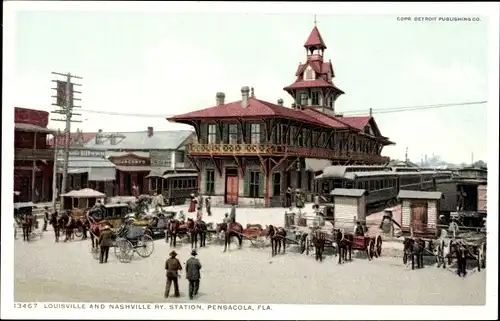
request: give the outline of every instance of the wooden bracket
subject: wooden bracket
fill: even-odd
[[[217,160],[211,155],[210,157],[219,174],[220,177],[222,177],[222,170],[220,164],[218,164]]]
[[[303,125],[302,123],[301,123],[297,131],[294,136],[292,143],[292,145],[295,145],[296,142],[298,137],[302,131]]]
[[[266,164],[266,160],[265,160],[259,155],[258,155],[260,162],[261,167],[266,177],[267,177],[268,173]]]
[[[240,173],[241,177],[244,177],[245,173],[244,168],[244,161],[242,160],[241,162],[239,161],[237,156],[233,156],[235,162],[237,166]]]
[[[275,163],[270,169],[270,173],[276,168],[280,166],[283,162],[287,160],[288,157],[284,156],[286,157],[282,157],[279,162],[274,161],[274,159],[270,159]]]
[[[331,130],[330,134],[327,138],[324,145],[323,144],[323,148],[326,148],[328,145],[332,136],[335,132],[335,130]]]
[[[312,136],[313,130],[311,129],[309,131],[308,129],[305,139],[305,141],[306,147],[307,145],[310,141]]]
[[[313,145],[313,147],[317,147],[319,143],[320,138],[321,139],[323,132],[323,130],[319,130],[318,134],[315,141]]]
[[[284,136],[288,142],[288,140],[290,131],[291,131],[291,126],[292,122],[291,119],[288,123],[287,128],[284,134]],[[283,145],[287,145],[289,144],[285,144]]]
[[[292,162],[285,171],[288,172],[295,164],[299,159],[300,158],[297,158],[292,161]]]
[[[237,120],[241,127],[242,135],[242,140],[244,144],[248,144],[247,139],[251,139],[248,137],[246,137],[246,126],[242,120],[243,119],[238,118]]]
[[[196,161],[195,158],[189,155],[187,156],[191,163],[195,166],[197,171],[200,173],[201,173],[201,170],[199,165]]]

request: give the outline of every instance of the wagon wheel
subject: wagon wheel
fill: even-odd
[[[148,257],[153,253],[154,249],[154,243],[152,237],[149,235],[145,234],[138,239],[137,244],[135,248],[135,250],[140,257],[144,258]]]
[[[99,247],[94,247],[92,246],[92,242],[90,242],[90,250],[91,254],[95,260],[99,260],[99,255],[100,255],[99,251]]]
[[[152,239],[154,234],[151,228],[146,228],[144,232],[144,234],[148,236]]]
[[[124,239],[119,239],[121,240],[116,241],[114,249],[115,255],[120,262],[123,263],[129,263],[132,259],[134,252],[134,248],[132,244],[128,240]]]
[[[257,235],[255,235],[248,237],[248,238],[253,246],[261,248],[264,247],[265,243],[265,239],[264,238]]]
[[[369,260],[372,260],[373,258],[374,252],[374,248],[375,246],[372,238],[371,240],[370,238],[367,249],[368,251],[367,250]]]
[[[79,228],[75,229],[74,233],[76,237],[82,237],[83,235],[83,231],[82,227],[77,227]]]
[[[376,239],[376,256],[379,257],[381,256],[382,250],[382,239],[380,235],[378,235]]]

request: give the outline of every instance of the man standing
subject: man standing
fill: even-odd
[[[197,253],[195,249],[191,253],[192,257],[188,259],[186,263],[186,278],[189,282],[189,298],[192,300],[198,293],[200,281],[200,271],[202,267],[200,261],[196,257]]]
[[[106,225],[103,230],[103,231],[100,232],[99,242],[100,250],[100,259],[99,263],[107,263],[109,251],[109,249],[113,242],[114,236],[113,232],[110,229],[108,225]]]
[[[50,224],[52,225],[55,235],[55,241],[58,242],[59,242],[60,230],[60,224],[59,220],[58,213],[56,210],[54,213],[52,213],[50,220]]]
[[[206,209],[208,217],[209,216],[211,216],[211,198],[209,195],[205,200]]]
[[[50,217],[49,219],[50,214],[48,206],[45,206],[44,209],[44,220],[43,231],[47,231],[48,221],[49,223]]]
[[[170,258],[166,260],[165,267],[167,280],[164,295],[165,298],[168,298],[172,282],[174,283],[174,297],[178,297],[180,296],[178,284],[178,278],[179,276],[178,271],[182,271],[182,267],[178,259],[176,258],[177,254],[174,250],[170,254]]]
[[[292,191],[290,187],[288,187],[286,192],[285,205],[286,208],[290,208],[292,207],[291,203],[292,205],[292,199],[291,201],[292,195],[291,196],[292,192]]]

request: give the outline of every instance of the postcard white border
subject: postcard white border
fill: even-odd
[[[411,307],[397,306],[358,306],[354,308],[349,306],[273,305],[271,313],[263,312],[244,313],[240,312],[227,312],[191,311],[187,314],[177,311],[170,311],[167,318],[180,319],[190,318],[244,319],[261,319],[279,316],[280,319],[369,319],[395,319],[399,318],[434,319],[438,316],[442,319],[492,319],[497,317],[498,287],[497,245],[498,235],[498,214],[498,148],[499,68],[499,3],[493,3],[376,3],[317,3],[313,6],[307,3],[291,3],[251,2],[240,3],[226,2],[108,2],[10,1],[4,3],[4,58],[3,71],[2,148],[2,227],[1,242],[2,246],[1,269],[2,300],[1,305],[2,318],[46,319],[51,318],[90,318],[165,319],[165,313],[158,310],[146,314],[140,311],[125,310],[121,311],[92,311],[84,313],[79,309],[46,310],[41,314],[38,309],[26,310],[13,310],[13,261],[12,216],[8,213],[12,213],[13,133],[13,113],[14,101],[11,95],[14,77],[13,70],[15,63],[15,12],[39,10],[83,10],[144,11],[209,12],[235,12],[335,14],[379,14],[408,16],[426,13],[434,15],[444,15],[487,16],[489,20],[490,35],[489,61],[488,136],[489,193],[488,208],[492,214],[488,219],[488,249],[489,253],[487,275],[487,303],[485,307],[414,307],[418,314],[410,313]],[[38,106],[23,106],[31,109]]]

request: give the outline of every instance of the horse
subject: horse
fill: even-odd
[[[271,243],[272,256],[276,256],[275,255],[280,253],[281,251],[281,245],[283,245],[283,254],[285,254],[286,242],[286,232],[283,228],[279,227],[276,227],[270,224],[267,228],[265,233],[266,237],[270,237]]]
[[[412,270],[416,269],[415,268],[415,260],[417,264],[417,268],[423,268],[423,253],[425,249],[425,241],[419,238],[405,238],[403,243],[404,247],[403,260],[406,265],[409,256],[411,256],[412,264]]]
[[[318,261],[322,262],[324,249],[325,248],[326,238],[325,233],[323,233],[320,229],[316,229],[311,232],[311,240],[315,248],[315,257],[316,261]]]
[[[66,242],[72,239],[73,239],[73,231],[75,223],[75,219],[72,218],[69,214],[65,213],[66,214],[63,214],[59,220],[59,224],[60,228],[64,230],[66,236],[64,242]]]
[[[22,221],[23,239],[23,241],[29,241],[29,237],[31,233],[33,223],[33,219],[31,215],[25,214]]]
[[[334,234],[336,235],[337,253],[339,257],[338,264],[342,264],[342,262],[351,261],[352,261],[352,245],[354,240],[354,236],[352,234],[348,234],[344,233],[344,231],[340,229],[334,229]]]
[[[459,241],[454,243],[451,239],[449,247],[449,252],[447,256],[448,258],[448,264],[451,266],[452,256],[455,256],[457,260],[457,272],[458,276],[463,276],[464,278],[467,274],[467,256],[470,252],[466,245]]]
[[[176,247],[177,235],[180,233],[186,233],[188,232],[187,228],[187,224],[181,224],[181,221],[180,221],[176,219],[172,219],[168,221],[167,226],[166,237],[166,241],[167,243],[170,238],[170,246]]]
[[[196,221],[191,218],[188,218],[186,223],[188,232],[190,234],[191,242],[191,248],[197,248],[198,239],[198,235],[200,238],[200,247],[204,247],[205,243],[207,227],[205,222],[201,220],[196,220]]]
[[[243,228],[241,224],[236,222],[228,223],[230,224],[223,222],[225,223],[220,223],[216,225],[216,230],[217,234],[224,232],[224,253],[230,246],[231,237],[236,236],[238,239],[239,248],[243,247],[242,246],[243,236]]]

